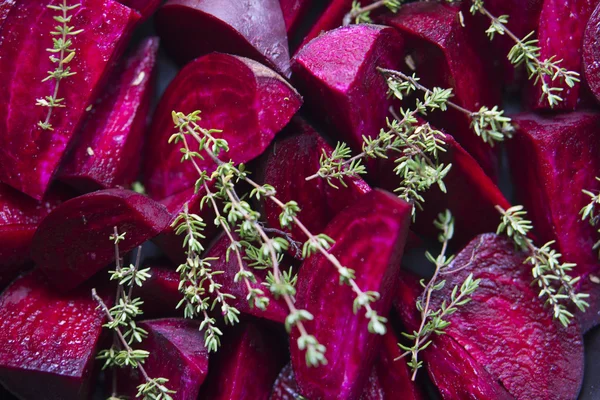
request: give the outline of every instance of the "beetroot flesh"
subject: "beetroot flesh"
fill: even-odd
[[[354,295],[349,285],[339,285],[339,276],[335,268],[322,255],[316,254],[305,260],[298,275],[297,308],[307,310],[314,315],[314,321],[305,321],[306,329],[318,339],[327,349],[328,365],[316,367],[307,367],[304,352],[291,345],[292,364],[302,393],[311,398],[334,398],[355,399],[359,397],[367,380],[381,341],[380,335],[368,333],[368,321],[362,310],[357,314],[353,313],[352,306]],[[339,213],[323,232],[336,241],[329,251],[337,257],[341,264],[355,271],[356,281],[364,291],[371,290],[377,291],[382,297],[371,306],[381,315],[387,316],[395,288],[393,277],[397,275],[410,220],[411,206],[389,193],[377,189],[364,195],[351,206]],[[298,338],[298,332],[294,329],[289,337],[293,344]]]
[[[583,70],[585,78],[592,92],[598,101],[600,101],[600,3],[598,3],[588,22],[585,30],[582,49],[583,49]]]
[[[57,66],[51,63],[46,50],[52,43],[50,32],[54,29],[56,11],[46,7],[47,1],[31,0],[3,6],[5,22],[0,25],[0,53],[2,57],[0,64],[0,74],[3,78],[0,84],[0,93],[5,100],[0,103],[0,166],[0,180],[37,199],[41,198],[46,191],[54,173],[73,135],[84,116],[86,107],[92,102],[104,78],[107,68],[121,52],[132,29],[139,17],[137,13],[122,5],[111,0],[81,0],[81,6],[73,14],[72,25],[85,30],[73,39],[73,48],[76,52],[73,68],[76,73],[61,82],[58,96],[64,98],[65,108],[55,108],[50,121],[54,130],[44,130],[37,126],[38,121],[45,120],[48,108],[36,105],[36,99],[51,95],[54,89],[55,80],[42,81]]]
[[[262,153],[276,134],[284,127],[299,108],[302,100],[298,93],[276,73],[252,60],[229,55],[215,53],[197,59],[185,66],[170,84],[162,98],[155,113],[146,153],[145,173],[146,187],[152,196],[159,199],[193,187],[199,175],[190,162],[181,163],[180,145],[168,145],[168,139],[175,131],[171,114],[173,110],[188,113],[198,110],[202,112],[200,126],[210,129],[222,129],[223,133],[213,135],[228,140],[230,151],[222,154],[222,158],[237,164],[249,161]],[[216,167],[214,163],[206,154],[205,160],[197,160],[201,168],[212,170]]]
[[[509,157],[513,181],[519,202],[525,206],[533,223],[540,245],[551,240],[556,240],[557,251],[564,255],[561,261],[577,263],[573,275],[581,277],[580,285],[585,285],[588,293],[600,291],[600,286],[593,281],[600,271],[597,252],[591,249],[598,238],[597,230],[585,221],[581,221],[579,212],[591,199],[581,191],[585,189],[596,193],[600,188],[600,183],[594,178],[600,175],[600,145],[597,139],[597,135],[600,129],[600,113],[576,112],[548,117],[543,117],[531,114],[522,114],[514,118],[517,128],[516,136],[509,142]],[[589,311],[580,315],[580,321],[585,332],[600,321],[600,311],[591,307]]]
[[[375,25],[353,25],[328,32],[313,40],[299,51],[292,61],[292,69],[296,85],[305,98],[308,106],[322,121],[333,136],[345,142],[356,152],[361,152],[363,136],[372,137],[377,136],[381,128],[385,127],[389,108],[393,101],[387,97],[387,85],[385,80],[376,69],[377,67],[397,69],[402,58],[403,40],[392,28]]]
[[[552,318],[551,311],[544,306],[538,295],[537,287],[532,287],[530,267],[523,265],[525,255],[515,252],[513,243],[493,234],[485,234],[476,238],[460,252],[450,266],[450,270],[469,266],[453,274],[446,275],[446,284],[442,290],[434,292],[432,299],[432,309],[437,309],[442,300],[448,299],[454,286],[461,284],[470,273],[481,280],[479,287],[472,296],[472,301],[447,318],[450,324],[444,337],[452,340],[497,381],[516,399],[576,399],[583,375],[583,347],[579,327],[575,323],[566,328]],[[416,279],[401,279],[397,300],[397,306],[409,331],[415,330],[417,321],[415,300],[422,290]],[[433,337],[437,346],[427,350],[427,358],[436,357],[449,358],[445,355],[436,355],[436,351],[444,351],[450,354],[457,351],[445,347],[453,344],[438,341],[438,337]],[[438,380],[448,383],[453,382],[454,378],[439,375]],[[440,366],[440,373],[457,373]],[[460,382],[459,387],[467,388],[471,386]],[[447,388],[441,387],[442,392]]]
[[[138,324],[149,333],[142,343],[141,348],[149,351],[150,355],[144,363],[144,367],[150,378],[162,377],[169,380],[164,385],[177,393],[171,394],[174,400],[188,400],[197,398],[200,388],[207,375],[209,367],[209,361],[208,352],[204,345],[203,332],[199,330],[199,322],[181,318],[167,318],[169,319],[146,320]],[[123,389],[118,386],[120,392],[134,399],[137,392],[137,386],[145,382],[137,369],[127,368],[120,374],[125,379],[118,379],[117,384],[122,383]]]
[[[496,80],[488,73],[466,31],[460,24],[458,7],[430,2],[403,5],[397,14],[382,17],[380,21],[397,29],[405,40],[408,54],[411,56],[416,68],[416,75],[421,79],[421,83],[429,88],[438,87],[454,89],[452,101],[471,111],[477,111],[484,105],[490,107],[499,103],[499,87]],[[428,121],[437,126],[447,130],[478,162],[493,179],[497,173],[497,159],[492,149],[477,136],[470,127],[471,118],[453,108],[443,112],[433,112],[428,115]],[[413,71],[406,67],[405,72],[410,75]]]
[[[123,4],[137,11],[141,16],[143,21],[151,16],[158,8],[163,0],[118,0]]]
[[[51,212],[41,223],[34,236],[32,246],[32,257],[41,271],[45,274],[52,285],[62,290],[70,290],[89,278],[105,266],[113,261],[115,256],[113,243],[109,238],[116,226],[119,233],[126,233],[125,238],[119,244],[121,252],[125,253],[160,233],[168,224],[170,216],[164,207],[145,196],[134,192],[120,189],[109,189],[95,192],[72,199],[63,203]]]
[[[89,287],[66,295],[58,294],[50,289],[41,275],[34,272],[18,279],[0,297],[1,328],[0,333],[0,383],[19,398],[25,399],[56,400],[72,400],[89,398],[93,375],[92,370],[105,316],[103,311],[97,309],[97,304],[91,297]]]
[[[303,19],[303,18],[308,12],[311,6],[312,6],[313,0],[279,0],[287,32],[288,38],[295,33]]]
[[[259,1],[243,0],[232,2],[228,0],[170,0],[158,10],[156,17],[156,28],[168,52],[179,64],[184,64],[198,57],[214,52],[228,53],[250,58],[270,66],[285,76],[289,76],[289,55],[285,22],[278,0],[263,0]]]
[[[279,342],[279,338],[274,336],[272,331],[255,322],[250,321],[241,323],[225,333],[222,347],[211,359],[209,375],[198,399],[203,400],[267,400],[279,372],[284,363],[283,359],[285,354],[283,344]]]
[[[100,100],[94,107],[86,120],[75,145],[58,175],[59,179],[85,192],[105,188],[129,185],[136,179],[140,161],[140,150],[146,126],[146,121],[152,93],[152,79],[158,48],[158,38],[148,38],[139,47],[135,54],[127,60],[124,66],[113,73]]]
[[[134,292],[136,297],[140,297],[143,301],[144,318],[150,319],[150,318],[170,316],[183,316],[183,308],[177,309],[177,305],[183,296],[179,291],[180,274],[176,272],[173,267],[157,266],[151,266],[150,276],[140,288],[136,287]]]

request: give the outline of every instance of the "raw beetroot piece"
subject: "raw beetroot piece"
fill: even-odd
[[[198,400],[265,400],[269,399],[272,388],[279,372],[284,363],[285,350],[283,345],[273,333],[256,322],[243,322],[225,333],[222,346],[211,361],[209,374]]]
[[[592,288],[600,286],[589,280],[600,271],[597,252],[592,249],[595,242],[599,239],[597,230],[587,222],[581,221],[579,213],[582,207],[589,203],[590,197],[581,192],[585,189],[596,193],[600,188],[600,183],[594,178],[600,175],[600,144],[596,138],[600,128],[600,114],[588,112],[578,112],[547,117],[530,114],[523,114],[515,117],[517,131],[515,136],[508,145],[512,177],[519,203],[525,206],[533,223],[540,244],[556,239],[557,250],[563,254],[563,261],[577,263],[574,274],[582,277],[581,284],[585,284]],[[583,329],[586,330],[600,320],[598,313],[591,312],[582,314]]]
[[[136,287],[134,292],[135,296],[139,296],[144,302],[143,306],[144,318],[149,318],[169,316],[179,316],[183,315],[182,309],[177,309],[177,305],[182,298],[182,294],[179,291],[180,274],[176,272],[174,267],[160,266],[152,266],[150,272],[150,276],[140,288]]]
[[[299,24],[302,22],[303,18],[309,10],[314,0],[279,0],[287,32],[288,37],[292,36],[298,28]]]
[[[207,376],[209,364],[208,352],[204,345],[203,332],[199,330],[199,322],[181,318],[171,318],[167,319],[148,320],[138,324],[148,332],[148,336],[142,343],[141,347],[151,353],[145,362],[144,367],[149,377],[153,378],[162,377],[169,380],[164,385],[177,393],[170,394],[174,400],[189,400],[197,398],[201,386]],[[137,386],[145,382],[138,370],[133,368],[121,369],[124,379],[118,379],[118,383],[122,383],[124,389],[118,388],[126,395],[135,398],[137,393]]]
[[[170,0],[160,8],[156,16],[156,24],[157,30],[167,50],[179,63],[184,64],[198,57],[214,52],[228,53],[250,58],[270,66],[285,76],[289,76],[289,55],[285,22],[278,0],[263,0],[259,1],[245,0],[233,2],[229,0]]]
[[[156,111],[148,144],[145,168],[146,188],[153,197],[160,199],[193,187],[198,177],[198,173],[190,162],[181,163],[180,145],[168,145],[168,139],[175,131],[172,118],[172,111],[188,113],[198,110],[202,112],[200,126],[210,129],[222,129],[222,133],[213,135],[227,139],[230,151],[222,154],[223,159],[230,160],[237,164],[249,161],[262,153],[274,137],[288,122],[299,108],[302,102],[300,95],[282,78],[271,70],[249,59],[223,54],[214,53],[195,60],[182,69],[166,90]],[[216,167],[207,154],[204,160],[196,160],[202,169],[212,170]]]
[[[377,67],[397,69],[402,58],[403,42],[401,38],[392,28],[375,25],[351,25],[327,33],[315,39],[300,50],[293,60],[292,65],[295,83],[316,115],[320,117],[330,131],[353,148],[356,152],[361,152],[363,136],[371,137],[376,136],[385,125],[389,107],[393,101],[387,97],[387,85],[385,80],[376,69]]]
[[[148,18],[157,10],[161,3],[161,0],[118,0],[123,4],[139,12],[142,18],[142,20],[146,20]]]
[[[362,311],[354,315],[352,307],[354,295],[349,285],[339,285],[339,274],[331,263],[319,253],[310,257],[303,264],[298,275],[297,308],[307,310],[314,315],[314,321],[305,321],[306,329],[326,347],[327,366],[307,367],[304,352],[291,345],[292,364],[301,390],[308,398],[332,398],[355,399],[359,397],[371,371],[381,339],[379,335],[368,333],[368,320]],[[411,206],[389,193],[378,189],[364,195],[355,203],[338,214],[330,223],[324,233],[336,240],[330,251],[345,266],[355,271],[357,283],[363,291],[377,291],[382,296],[372,306],[381,315],[387,316],[390,307],[400,260],[407,234],[411,211]],[[299,334],[294,329],[289,340],[295,344]]]
[[[130,191],[119,189],[109,189],[95,192],[72,199],[63,203],[49,214],[42,222],[34,235],[32,245],[32,257],[36,264],[54,286],[62,290],[68,290],[77,286],[114,260],[114,243],[109,239],[116,226],[119,233],[126,233],[124,240],[120,241],[119,246],[122,253],[126,252],[157,235],[166,227],[170,219],[170,215],[164,207],[146,196]]]
[[[411,57],[422,84],[430,88],[436,87],[453,88],[453,95],[452,101],[471,111],[478,111],[483,105],[490,107],[500,103],[498,80],[489,75],[467,33],[460,23],[459,14],[460,10],[456,7],[439,3],[429,2],[403,5],[398,13],[382,18],[382,22],[397,29],[405,39],[408,53]],[[497,158],[492,149],[477,136],[470,127],[470,118],[464,114],[453,109],[445,111],[432,112],[428,117],[428,121],[437,126],[446,129],[479,163],[487,174],[495,178],[497,171]],[[413,72],[409,69],[405,69],[408,74]]]
[[[24,399],[56,400],[61,399],[90,399],[89,392],[96,350],[101,334],[104,315],[102,311],[97,309],[97,303],[92,299],[89,287],[64,295],[52,291],[41,274],[34,272],[18,279],[0,297],[1,328],[0,333],[0,383],[19,398]]]
[[[2,57],[0,64],[0,74],[3,78],[0,84],[0,93],[5,100],[0,103],[0,166],[0,180],[37,199],[41,199],[73,135],[85,114],[84,110],[93,100],[102,82],[107,69],[121,52],[133,27],[139,18],[137,13],[122,5],[111,0],[83,0],[80,7],[71,12],[73,16],[70,25],[85,31],[73,37],[72,49],[76,52],[75,58],[70,64],[74,75],[62,80],[59,87],[58,97],[63,99],[64,108],[54,108],[50,120],[53,130],[44,130],[36,124],[46,119],[48,108],[36,105],[36,100],[53,94],[56,80],[41,81],[57,66],[49,60],[47,48],[51,46],[53,36],[49,33],[55,29],[57,11],[47,7],[48,1],[32,0],[5,6],[6,23],[0,26],[0,53]]]
[[[125,64],[112,75],[102,97],[92,110],[85,122],[74,147],[58,175],[59,180],[66,182],[84,192],[105,188],[128,185],[136,179],[139,167],[143,135],[146,128],[146,121],[152,93],[152,77],[158,49],[158,38],[148,38],[140,46],[134,55],[127,60]]]
[[[600,101],[600,3],[598,3],[587,24],[584,36],[582,50],[583,48],[583,70],[585,78],[592,92],[598,101]]]
[[[273,389],[269,398],[271,400],[300,400],[303,398],[301,394],[296,380],[295,379],[293,370],[291,364],[287,364],[280,372],[274,384]]]

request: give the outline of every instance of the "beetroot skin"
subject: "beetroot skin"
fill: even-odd
[[[285,22],[278,0],[241,0],[233,2],[229,0],[169,0],[158,12],[156,16],[157,30],[167,50],[179,63],[184,64],[196,58],[215,51],[247,57],[269,65],[285,76],[289,76],[289,55]]]
[[[152,77],[158,49],[158,38],[149,38],[142,43],[136,53],[120,68],[115,71],[109,80],[108,86],[101,98],[90,112],[74,148],[59,173],[58,178],[85,192],[105,188],[129,185],[137,176],[140,160],[140,152],[152,91]]]
[[[21,399],[58,400],[69,400],[88,399],[93,375],[92,370],[105,316],[91,296],[89,287],[63,296],[51,291],[40,275],[34,272],[15,281],[0,297],[0,380],[3,386]]]
[[[276,73],[252,60],[223,54],[212,54],[195,60],[184,67],[171,83],[162,98],[156,111],[148,144],[145,168],[146,187],[152,196],[159,199],[193,187],[199,175],[191,163],[181,163],[180,145],[168,145],[168,139],[175,131],[172,118],[172,110],[188,113],[198,110],[202,112],[200,126],[209,129],[222,129],[222,134],[214,134],[227,140],[231,151],[222,153],[222,159],[231,160],[236,164],[249,161],[262,153],[274,137],[288,122],[299,108],[303,101],[296,91]],[[213,170],[215,165],[206,154],[205,160],[197,160],[201,168]]]
[[[583,70],[585,78],[592,92],[598,101],[600,101],[600,3],[598,3],[587,24],[584,36],[583,45]]]
[[[42,81],[56,66],[49,59],[46,49],[51,46],[53,36],[49,35],[57,22],[52,18],[57,15],[55,10],[47,8],[48,1],[30,0],[31,1],[4,3],[3,8],[5,20],[0,26],[0,53],[2,57],[0,64],[0,74],[3,78],[0,84],[0,94],[4,100],[0,105],[0,166],[0,180],[37,199],[44,194],[63,155],[88,106],[93,100],[108,67],[121,52],[132,28],[139,18],[137,13],[122,5],[111,0],[81,0],[81,5],[73,15],[71,25],[85,30],[73,39],[73,49],[77,52],[71,68],[77,73],[63,80],[58,93],[66,107],[54,109],[50,121],[54,130],[44,130],[37,126],[38,121],[45,121],[48,108],[36,105],[36,100],[52,94],[55,86],[55,80]]]
[[[157,235],[167,226],[170,216],[164,207],[145,196],[131,191],[116,189],[108,189],[99,191],[72,199],[60,205],[43,220],[34,236],[32,246],[32,258],[54,286],[62,290],[72,289],[93,275],[114,260],[114,244],[109,238],[116,226],[119,233],[126,233],[124,240],[119,243],[120,250],[124,253]]]
[[[320,254],[315,254],[303,263],[298,276],[297,305],[298,309],[306,309],[314,315],[314,320],[305,322],[306,329],[318,339],[327,349],[328,365],[316,367],[307,367],[304,352],[299,350],[295,345],[291,346],[292,362],[301,391],[309,398],[333,398],[356,399],[362,391],[372,367],[381,339],[379,335],[368,333],[368,320],[361,309],[356,315],[352,309],[354,294],[349,286],[339,284],[339,274],[327,259]],[[355,203],[338,214],[326,228],[325,233],[336,241],[330,251],[342,264],[355,271],[357,283],[363,291],[377,291],[382,297],[371,306],[381,315],[387,316],[394,289],[394,277],[398,272],[399,264],[407,234],[411,211],[411,206],[389,193],[377,189],[364,195]],[[293,343],[298,339],[298,331],[294,329],[289,340]]]

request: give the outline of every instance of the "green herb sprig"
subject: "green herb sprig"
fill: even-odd
[[[588,220],[590,225],[596,228],[600,219],[599,217],[597,208],[600,204],[600,194],[596,193],[586,190],[582,190],[582,192],[590,197],[590,202],[585,206],[581,209],[580,213],[582,221]],[[600,240],[597,240],[593,246],[593,250],[598,251],[598,256],[600,259]],[[598,181],[600,181],[599,177],[594,178]],[[598,228],[598,232],[600,235],[600,228]]]
[[[360,24],[361,23],[371,23],[373,22],[370,16],[370,13],[375,10],[384,7],[394,13],[398,11],[404,0],[378,0],[369,5],[363,7],[359,1],[353,0],[351,11],[346,14],[343,19],[343,26],[349,25],[352,23]]]

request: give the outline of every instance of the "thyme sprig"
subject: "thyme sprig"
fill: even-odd
[[[582,190],[582,192],[590,197],[590,202],[585,206],[581,209],[580,213],[582,221],[588,220],[591,226],[597,227],[600,220],[600,216],[598,213],[597,207],[600,205],[600,193],[594,193],[590,191],[586,190]],[[593,250],[598,251],[598,256],[600,259],[600,238],[593,246]],[[596,180],[600,181],[600,177],[596,177]],[[598,232],[600,235],[600,228],[598,228]]]
[[[373,22],[370,16],[371,12],[377,9],[385,7],[395,14],[398,11],[404,0],[380,0],[373,2],[373,3],[363,7],[359,1],[354,0],[352,4],[351,11],[346,14],[343,19],[343,26],[349,25],[353,22],[357,24],[364,23],[371,23]]]
[[[56,64],[56,68],[52,71],[48,71],[48,76],[41,81],[45,82],[51,79],[55,81],[54,89],[52,95],[36,99],[36,105],[49,108],[44,121],[39,121],[37,125],[44,130],[53,130],[52,125],[50,121],[54,108],[65,108],[64,99],[58,97],[60,82],[64,79],[75,74],[66,64],[72,61],[77,52],[72,48],[72,37],[81,33],[84,29],[75,30],[74,26],[69,26],[72,18],[69,12],[81,6],[81,4],[68,5],[66,0],[62,0],[62,3],[58,5],[49,4],[47,7],[60,13],[52,18],[60,24],[55,26],[55,30],[50,32],[53,37],[53,47],[46,50],[50,53],[50,59],[52,63]]]
[[[506,234],[514,243],[517,248],[528,253],[528,258],[523,262],[532,266],[533,281],[540,289],[539,297],[546,297],[545,304],[550,305],[553,311],[553,317],[561,322],[564,326],[568,326],[573,315],[563,303],[568,300],[583,312],[590,306],[584,299],[589,297],[589,294],[581,293],[576,293],[574,287],[580,279],[579,277],[571,277],[569,274],[577,264],[570,263],[560,263],[561,254],[551,248],[556,241],[549,241],[541,247],[536,247],[531,239],[527,236],[532,228],[532,223],[525,218],[527,213],[522,206],[514,206],[506,210],[497,205],[496,207],[502,218],[497,230],[497,234]]]
[[[491,41],[496,34],[502,35],[506,35],[514,41],[515,45],[512,47],[507,56],[510,62],[516,67],[524,64],[528,74],[529,80],[534,79],[534,85],[541,83],[541,89],[542,91],[541,100],[546,99],[551,108],[552,108],[563,100],[559,94],[564,88],[552,86],[552,83],[558,79],[563,82],[569,87],[573,87],[575,83],[580,82],[579,73],[568,70],[560,66],[562,60],[557,60],[555,55],[543,60],[542,61],[538,39],[534,39],[535,31],[531,32],[521,39],[516,36],[506,25],[508,21],[508,15],[503,15],[496,17],[485,8],[483,0],[471,0],[472,4],[469,11],[474,15],[480,13],[486,16],[490,21],[490,26],[486,32]]]
[[[419,353],[427,348],[432,343],[431,334],[441,335],[445,333],[445,329],[451,324],[446,318],[456,312],[458,308],[470,302],[472,293],[479,287],[480,279],[473,279],[473,274],[469,274],[463,283],[454,287],[451,293],[449,301],[443,300],[439,308],[434,310],[431,307],[431,299],[434,291],[440,290],[445,286],[446,280],[439,280],[440,276],[446,273],[454,273],[463,269],[463,267],[453,270],[447,270],[454,257],[453,255],[447,255],[448,245],[454,234],[454,219],[450,211],[446,211],[439,214],[433,225],[441,231],[438,238],[443,247],[436,258],[430,252],[426,252],[427,259],[435,265],[434,274],[426,285],[422,279],[421,284],[424,288],[423,294],[416,302],[417,309],[420,313],[421,322],[418,330],[411,333],[402,332],[402,335],[413,342],[410,346],[398,343],[399,347],[405,351],[396,360],[403,358],[410,355],[411,359],[406,363],[412,370],[412,381],[416,379],[417,372],[423,365],[423,361],[419,360]]]

